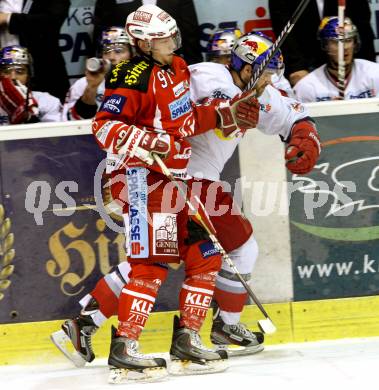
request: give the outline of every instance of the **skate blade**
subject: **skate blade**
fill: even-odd
[[[259,344],[259,345],[247,347],[240,346],[222,345],[214,345],[215,349],[219,351],[223,350],[227,352],[228,356],[228,357],[232,357],[245,356],[252,355],[260,352],[264,350],[264,346],[263,344]]]
[[[120,368],[110,367],[110,373],[108,379],[108,383],[113,384],[127,383],[140,382],[144,383],[161,381],[168,376],[168,374],[166,367],[146,368],[140,371],[133,370]]]
[[[86,360],[76,351],[71,342],[69,338],[62,329],[51,334],[50,337],[51,340],[60,351],[78,368],[84,367]]]
[[[196,375],[203,374],[216,373],[224,371],[228,368],[227,360],[221,359],[220,360],[208,361],[204,364],[200,364],[187,360],[172,360],[168,370],[170,374],[175,376],[186,375]]]

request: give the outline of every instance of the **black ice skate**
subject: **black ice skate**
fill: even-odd
[[[178,316],[174,316],[174,321],[172,342],[170,352],[171,364],[169,370],[170,374],[177,375],[200,374],[219,372],[224,371],[227,367],[227,353],[224,351],[216,351],[208,348],[202,344],[199,333],[193,330],[179,326],[179,320]]]
[[[138,352],[138,342],[134,340],[124,337],[116,336],[116,328],[112,326],[112,338],[108,363],[110,367],[109,383],[147,382],[157,381],[167,376],[167,365],[165,359],[161,358],[156,358],[150,355],[145,355]]]
[[[210,335],[211,341],[217,348],[219,350],[226,350],[229,356],[241,356],[254,354],[263,350],[264,348],[263,341],[264,343],[264,337],[263,333],[250,331],[244,324],[240,323],[233,325],[229,325],[225,324],[220,315],[220,310],[216,304],[213,310],[213,322]]]
[[[95,357],[92,346],[92,342],[91,338],[98,328],[90,315],[99,308],[96,301],[93,297],[86,307],[82,310],[80,315],[73,319],[65,321],[62,325],[62,330],[53,333],[50,337],[53,342],[64,355],[78,367],[82,367],[86,364],[84,363],[93,361]]]

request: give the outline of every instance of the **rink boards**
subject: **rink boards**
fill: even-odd
[[[379,180],[379,138],[377,130],[379,103],[377,99],[309,105],[310,113],[316,119],[324,146],[318,166],[305,180],[323,180],[329,185],[350,179],[357,184],[357,189],[351,197],[352,209],[348,217],[331,212],[332,205],[330,199],[308,212],[303,211],[307,194],[297,189],[288,201],[287,186],[300,180],[285,171],[283,158],[283,144],[275,137],[266,137],[257,132],[248,132],[229,165],[225,178],[242,189],[241,196],[245,214],[252,221],[260,252],[252,283],[253,290],[265,304],[279,331],[266,339],[268,344],[378,335],[379,249],[378,230]],[[78,298],[90,290],[98,278],[123,259],[122,234],[108,230],[96,209],[93,193],[93,173],[102,156],[91,138],[88,120],[64,124],[41,124],[0,128],[1,187],[0,198],[4,212],[1,225],[0,286],[0,364],[21,363],[27,361],[46,361],[58,356],[48,337],[51,332],[58,329],[62,319],[78,313]],[[162,351],[168,348],[171,332],[172,311],[177,308],[177,292],[183,276],[180,270],[170,272],[169,281],[162,287],[157,305],[143,337],[144,351]],[[33,191],[35,204],[26,206],[26,193],[36,181],[49,193],[49,202],[43,208],[35,187]],[[110,327],[108,323],[95,338],[95,350],[102,356],[107,356]],[[61,186],[69,181],[78,182],[78,191],[70,187],[64,188],[74,201],[71,211],[64,213],[54,208],[56,204],[69,205]],[[255,307],[247,307],[242,320],[253,328],[260,317]],[[209,330],[209,319],[202,335],[206,338]],[[245,181],[234,182],[241,176]],[[25,356],[25,345],[30,352]],[[37,224],[41,216],[44,223]]]
[[[360,337],[379,336],[378,326],[379,320],[379,297],[353,298],[270,304],[265,305],[266,309],[277,327],[277,332],[272,335],[266,335],[265,340],[266,345]],[[50,341],[49,335],[60,328],[62,321],[45,321],[36,323],[4,324],[0,326],[0,365],[50,363],[56,359],[62,360],[62,355]],[[140,343],[145,353],[156,352],[165,352],[169,350],[172,333],[172,320],[174,312],[152,313],[141,338]],[[97,357],[107,357],[109,352],[110,338],[110,324],[117,325],[117,319],[112,316],[95,335],[93,340],[94,350]],[[245,308],[241,320],[252,329],[256,329],[256,320],[262,317],[257,308],[250,305]],[[210,316],[209,314],[201,333],[203,341],[209,346]]]

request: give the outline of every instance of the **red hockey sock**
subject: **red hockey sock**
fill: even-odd
[[[183,283],[179,298],[180,318],[180,325],[194,330],[199,331],[206,317],[207,312],[211,302],[213,293],[214,282],[205,283],[201,278],[209,276],[209,274],[204,274],[202,275],[196,275],[195,277],[187,278]]]
[[[180,321],[180,325],[194,330],[199,331],[206,317],[207,312],[211,302],[215,285],[215,279],[218,271],[221,265],[221,258],[218,252],[209,241],[202,241],[191,246],[186,255],[186,278],[182,286],[179,298],[179,307],[181,316]]]
[[[119,301],[119,312],[118,317],[119,321],[117,333],[120,336],[127,337],[131,339],[137,340],[145,325],[154,304],[160,286],[166,278],[167,273],[167,269],[155,265],[137,264],[132,264],[131,278],[129,282],[124,288],[121,293]]]
[[[111,317],[113,315],[117,314],[118,308],[118,298],[110,288],[103,277],[96,285],[93,291],[90,292],[91,296],[96,299],[99,305],[99,309],[102,314],[107,318]]]
[[[248,294],[246,293],[239,294],[226,291],[222,290],[216,287],[214,293],[214,298],[217,303],[219,307],[222,311],[237,313],[241,313],[247,300]]]

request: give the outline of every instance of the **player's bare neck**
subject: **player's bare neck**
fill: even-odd
[[[338,81],[338,69],[337,69],[334,67],[328,65],[327,67],[327,71],[329,75],[333,80]],[[352,64],[348,65],[347,65],[345,69],[345,77],[347,78],[350,74],[352,70]]]
[[[241,78],[239,73],[232,69],[230,70],[231,74],[234,84],[238,87],[243,91],[245,89],[246,85],[246,84]]]

